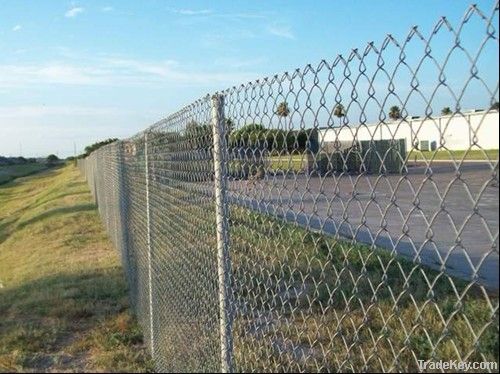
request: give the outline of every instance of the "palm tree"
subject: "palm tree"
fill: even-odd
[[[287,102],[283,101],[278,106],[276,112],[277,115],[281,117],[286,117],[289,115],[290,111]]]
[[[341,104],[337,104],[334,110],[334,115],[339,118],[344,117],[346,113],[345,114],[345,109],[343,105]]]
[[[401,111],[399,107],[397,106],[392,106],[390,109],[388,114],[391,119],[396,120],[401,118]]]
[[[451,111],[450,107],[445,107],[441,110],[441,114],[444,116],[447,115],[451,115],[452,113],[452,109]]]

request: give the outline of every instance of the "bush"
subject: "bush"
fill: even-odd
[[[47,160],[46,158],[47,164],[51,165],[56,163],[60,160],[59,159],[56,155],[52,154],[51,153],[48,157],[47,155]]]

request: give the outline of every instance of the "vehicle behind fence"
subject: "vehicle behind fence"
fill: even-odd
[[[427,36],[416,27],[400,42],[390,35],[378,46],[370,42],[364,50],[355,49],[348,55],[209,95],[171,115],[133,137],[104,146],[77,163],[88,182],[109,235],[120,252],[130,289],[131,300],[158,371],[319,372],[356,371],[422,371],[421,362],[445,360],[497,363],[499,346],[498,283],[498,2],[491,11],[471,6],[457,25],[443,18]],[[468,112],[464,109],[481,104],[483,110]]]

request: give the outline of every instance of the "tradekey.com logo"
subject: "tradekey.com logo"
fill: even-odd
[[[465,372],[473,370],[498,371],[498,362],[473,362],[454,360],[444,361],[442,360],[438,361],[434,361],[418,360],[419,371],[435,370],[444,371],[461,371]]]

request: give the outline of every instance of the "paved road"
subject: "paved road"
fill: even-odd
[[[467,279],[477,273],[478,281],[498,293],[499,271],[498,236],[499,222],[498,167],[483,163],[464,163],[457,172],[452,163],[441,162],[429,169],[422,165],[409,168],[407,175],[371,176],[333,176],[322,178],[303,175],[280,175],[255,182],[243,181],[230,182],[230,201],[265,213],[274,215],[309,228],[333,235],[337,234],[366,243],[374,243],[388,249],[396,249],[400,254],[412,259],[417,257],[425,264],[437,269],[444,263],[448,273]]]

